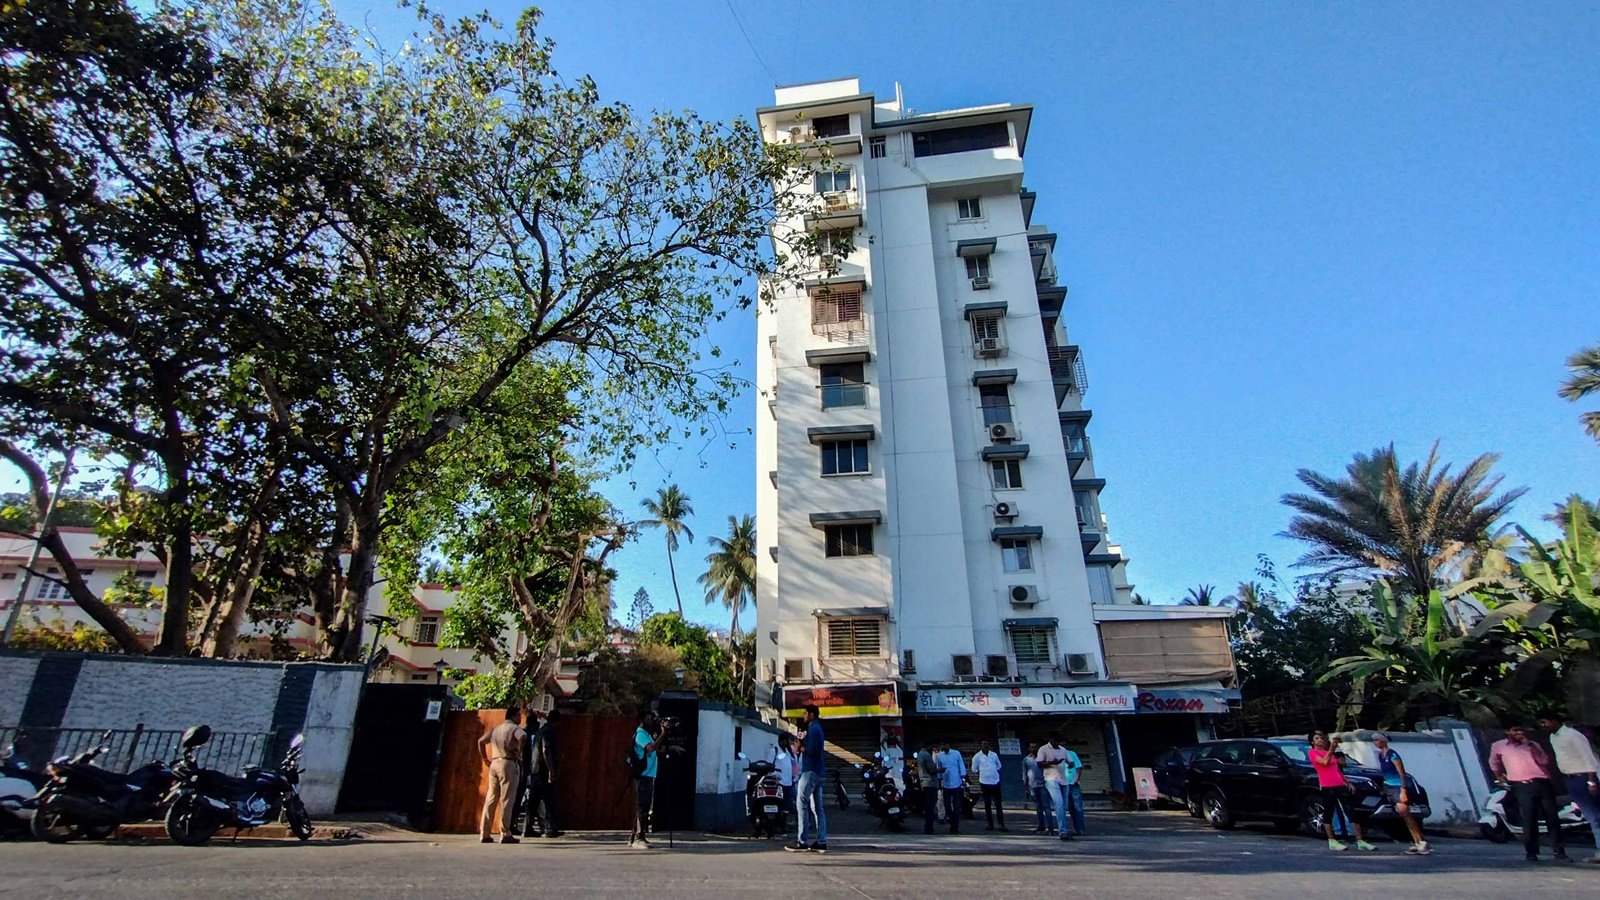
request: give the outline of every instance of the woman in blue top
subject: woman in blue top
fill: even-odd
[[[1406,825],[1413,839],[1413,846],[1405,852],[1412,855],[1426,855],[1432,852],[1421,831],[1420,824],[1410,810],[1405,767],[1400,754],[1390,747],[1388,736],[1379,732],[1373,739],[1379,765],[1384,777],[1386,797]]]

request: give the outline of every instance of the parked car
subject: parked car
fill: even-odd
[[[1199,818],[1201,813],[1197,800],[1189,797],[1187,789],[1188,768],[1199,748],[1192,746],[1169,748],[1158,753],[1151,764],[1158,793],[1161,798],[1176,805],[1185,806],[1192,817]]]
[[[1289,833],[1298,829],[1321,835],[1326,812],[1314,770],[1309,761],[1309,744],[1304,740],[1284,738],[1223,740],[1200,744],[1187,773],[1186,794],[1198,801],[1203,817],[1216,829],[1231,829],[1238,821],[1266,821]],[[1392,833],[1403,831],[1404,825],[1382,790],[1383,780],[1380,770],[1345,763],[1344,772],[1353,792],[1349,812],[1356,822]],[[1420,821],[1430,814],[1427,793],[1409,774],[1407,788],[1412,812]]]

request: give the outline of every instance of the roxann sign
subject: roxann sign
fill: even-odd
[[[1136,694],[1132,685],[1110,684],[1087,686],[1008,684],[1001,683],[963,688],[920,688],[917,692],[917,713],[931,715],[1018,715],[1064,713],[1128,713],[1134,710]]]

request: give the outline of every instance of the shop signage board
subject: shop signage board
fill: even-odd
[[[917,692],[917,712],[926,715],[1017,715],[1067,713],[1130,713],[1134,711],[1136,696],[1133,686],[1125,684],[1074,685],[983,684],[965,688],[920,688]]]
[[[784,687],[784,717],[802,718],[805,705],[817,705],[820,718],[840,718],[894,716],[901,715],[896,686],[893,682],[834,685],[816,685]]]
[[[1224,714],[1228,712],[1230,700],[1237,701],[1240,693],[1235,689],[1207,688],[1140,688],[1137,695],[1135,711],[1141,714]]]

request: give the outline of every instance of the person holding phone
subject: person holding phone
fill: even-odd
[[[1351,815],[1348,801],[1352,791],[1341,769],[1345,754],[1338,747],[1337,739],[1331,740],[1325,732],[1317,731],[1308,736],[1311,747],[1309,758],[1317,776],[1324,803],[1323,827],[1331,850],[1344,851],[1349,847],[1335,837],[1333,824],[1336,814],[1342,814],[1356,834],[1358,848],[1364,851],[1376,851],[1377,847],[1367,841],[1360,826]]]

